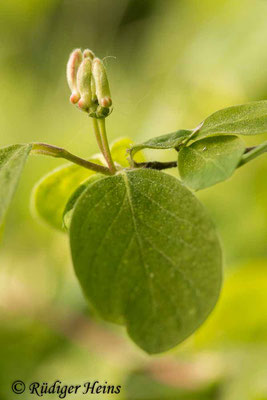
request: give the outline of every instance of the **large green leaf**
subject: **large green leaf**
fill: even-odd
[[[130,152],[132,157],[139,151],[143,149],[149,148],[152,149],[169,149],[177,147],[182,141],[192,134],[192,130],[178,130],[176,132],[152,138],[147,141],[143,143],[132,146],[131,150]]]
[[[129,334],[138,345],[149,353],[158,353],[169,349],[185,339],[204,321],[213,308],[217,300],[221,283],[221,249],[216,233],[210,220],[199,201],[175,178],[159,171],[144,169],[140,170],[123,171],[114,176],[105,178],[88,187],[78,200],[75,206],[70,227],[70,241],[74,268],[84,292],[90,302],[104,319],[126,325]]]
[[[77,165],[68,163],[52,171],[46,175],[36,184],[32,194],[32,206],[33,212],[51,226],[59,230],[63,230],[62,216],[68,199],[78,186],[89,177],[95,174],[95,172]],[[91,161],[100,163],[96,158],[89,161]]]
[[[220,134],[249,135],[253,135],[267,133],[267,100],[265,101],[258,101],[242,105],[234,106],[217,111],[205,120],[196,137],[200,138],[203,137]]]
[[[236,136],[217,136],[203,139],[195,142],[189,146],[180,150],[178,157],[178,166],[181,178],[187,186],[193,189],[198,190],[211,186],[228,178],[232,175],[239,163],[245,149],[245,145],[243,141]]]
[[[18,144],[9,146],[0,149],[0,225],[2,225],[7,209],[11,201],[17,186],[25,163],[30,152],[32,146],[28,144]]]

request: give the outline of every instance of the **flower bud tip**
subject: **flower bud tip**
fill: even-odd
[[[73,92],[70,97],[70,102],[73,104],[75,104],[79,101],[80,97],[79,93],[75,92]]]
[[[85,101],[87,100],[81,98],[78,102],[78,107],[82,110],[87,110],[89,107],[88,101]]]
[[[100,104],[102,107],[107,108],[111,106],[112,105],[112,101],[110,97],[107,96],[105,97],[100,100]]]
[[[89,49],[85,49],[83,52],[83,57],[86,58],[90,58],[92,61],[95,57],[95,54]]]

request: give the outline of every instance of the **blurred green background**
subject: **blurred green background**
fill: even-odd
[[[237,171],[229,181],[198,193],[217,225],[224,250],[225,282],[219,303],[207,322],[186,342],[167,354],[149,357],[132,344],[122,329],[102,322],[90,313],[72,269],[67,236],[53,231],[32,217],[29,206],[31,188],[42,175],[63,162],[58,160],[33,156],[28,162],[7,219],[0,255],[0,400],[15,399],[10,387],[13,380],[22,379],[28,384],[34,381],[53,383],[56,378],[70,385],[97,380],[122,386],[122,393],[113,397],[128,400],[267,400],[267,158],[263,156]],[[136,141],[184,128],[193,128],[212,112],[228,106],[267,98],[267,55],[266,48],[267,26],[267,0],[136,0],[11,0],[0,2],[0,78],[1,82],[0,111],[0,146],[15,143],[42,141],[65,147],[76,154],[86,157],[98,151],[88,118],[69,104],[69,92],[65,77],[65,67],[70,51],[75,47],[91,48],[105,60],[111,84],[114,111],[107,121],[109,137],[130,136]],[[148,152],[150,159],[173,159],[175,153]],[[248,144],[257,144],[267,137],[249,138]],[[91,395],[91,397],[111,398],[113,396]]]

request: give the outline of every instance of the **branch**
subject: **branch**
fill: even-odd
[[[163,162],[156,161],[152,161],[150,162],[146,162],[140,163],[134,162],[134,167],[139,168],[153,169],[160,170],[168,169],[177,167],[177,161]]]
[[[101,173],[105,175],[111,175],[112,173],[107,167],[90,162],[75,155],[62,148],[44,143],[33,143],[31,152],[34,154],[38,154],[50,156],[58,158],[62,158],[70,161],[85,168],[92,170],[98,173]]]
[[[257,146],[247,148],[244,153],[239,163],[238,167],[240,167],[245,164],[259,156],[264,153],[267,152],[267,141]]]
[[[257,146],[249,147],[246,148],[238,166],[239,167],[254,159],[255,158],[264,153],[267,152],[267,142],[265,142]],[[177,161],[164,162],[156,161],[152,161],[150,162],[146,162],[140,163],[134,162],[134,167],[137,168],[143,168],[161,170],[173,168],[177,167],[178,165]]]

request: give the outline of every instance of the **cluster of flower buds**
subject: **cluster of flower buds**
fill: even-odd
[[[76,104],[82,110],[88,113],[90,117],[99,118],[105,118],[112,112],[112,103],[106,71],[103,61],[96,57],[91,50],[87,49],[82,52],[80,49],[75,49],[71,54],[67,66],[67,78],[68,84],[72,92],[70,98],[71,104]]]

